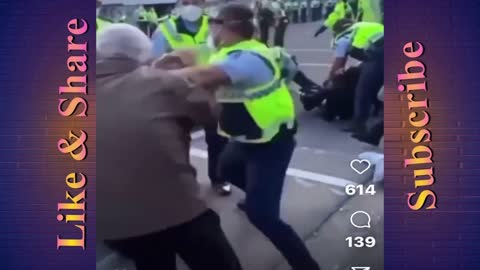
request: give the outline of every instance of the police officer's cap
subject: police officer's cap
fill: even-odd
[[[232,4],[227,4],[220,8],[217,14],[211,16],[210,21],[214,23],[225,24],[230,24],[238,22],[247,22],[253,20],[254,15],[252,11],[248,6],[242,4],[234,3],[230,3]]]

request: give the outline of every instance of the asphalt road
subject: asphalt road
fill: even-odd
[[[383,190],[381,186],[375,186],[376,195],[350,196],[345,195],[345,186],[349,184],[371,184],[370,180],[373,172],[373,166],[360,176],[349,167],[352,160],[358,158],[358,154],[367,151],[383,151],[359,142],[349,137],[349,134],[341,131],[341,127],[346,123],[339,122],[329,123],[322,121],[315,112],[304,112],[300,105],[296,107],[300,126],[297,138],[297,146],[286,180],[282,202],[282,216],[303,238],[322,268],[328,270],[342,270],[360,266],[368,267],[372,270],[383,270]],[[203,194],[215,210],[221,214],[222,226],[235,249],[245,270],[290,270],[284,259],[275,249],[268,240],[249,223],[244,214],[238,211],[234,204],[244,196],[237,188],[231,197],[221,199],[210,192],[206,170],[207,164],[206,160],[207,156],[203,132],[194,132],[191,153],[192,161],[197,168]],[[331,35],[327,32],[318,38],[312,38],[318,23],[289,25],[286,36],[286,48],[296,56],[303,71],[317,82],[321,82],[325,79],[332,57],[330,46]],[[113,256],[108,256],[107,251],[99,249],[97,269],[128,269],[113,267],[124,263]],[[371,228],[355,228],[350,222],[351,215],[357,211],[365,211],[371,216]],[[357,237],[374,237],[376,242],[374,247],[350,248],[346,240],[348,236]],[[180,270],[188,270],[179,259]]]

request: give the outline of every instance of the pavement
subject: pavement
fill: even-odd
[[[281,214],[285,221],[291,225],[303,239],[314,257],[324,270],[349,270],[353,267],[371,267],[357,269],[383,270],[383,185],[375,185],[376,195],[361,195],[347,196],[344,187],[349,184],[371,184],[373,166],[361,175],[351,169],[350,162],[363,152],[368,151],[382,152],[382,149],[363,144],[349,137],[349,134],[340,130],[346,123],[338,122],[329,123],[322,121],[316,112],[304,112],[295,93],[298,118],[300,126],[297,138],[297,147],[286,178],[282,203]],[[224,198],[216,197],[209,188],[209,181],[207,175],[207,155],[203,132],[198,131],[192,134],[193,141],[191,151],[192,161],[197,169],[199,181],[202,187],[202,195],[221,216],[223,229],[231,242],[245,270],[291,270],[285,260],[266,238],[250,224],[245,215],[234,206],[245,195],[235,188],[232,196]],[[320,84],[326,77],[332,57],[330,46],[331,35],[327,32],[317,38],[312,37],[319,23],[293,24],[288,27],[286,35],[286,48],[296,56],[303,71]],[[97,269],[121,270],[132,269],[121,259],[98,246],[97,257]],[[357,211],[366,211],[371,217],[371,228],[356,228],[350,223],[351,215]],[[372,247],[349,247],[346,237],[374,237],[377,243]],[[188,270],[181,260],[179,258],[179,270]],[[356,216],[354,221],[361,222],[364,217]]]

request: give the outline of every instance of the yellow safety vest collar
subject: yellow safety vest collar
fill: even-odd
[[[171,17],[159,26],[160,30],[163,34],[172,49],[178,49],[196,46],[197,45],[206,43],[209,28],[208,23],[208,16],[202,16],[200,25],[199,29],[195,35],[193,36],[187,34],[181,33],[178,30],[177,22],[178,18],[176,17]]]
[[[352,46],[359,49],[367,49],[370,45],[374,43],[380,39],[384,37],[384,27],[381,23],[363,22],[359,22],[354,24],[350,27],[336,36],[334,42],[335,47],[339,39],[348,36],[352,39]]]

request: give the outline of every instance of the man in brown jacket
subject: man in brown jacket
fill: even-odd
[[[135,262],[137,270],[165,270],[176,269],[175,255],[179,254],[192,270],[241,270],[240,264],[220,226],[219,216],[207,207],[198,194],[198,187],[195,170],[189,161],[190,132],[193,126],[214,121],[206,93],[188,86],[186,82],[166,71],[143,64],[150,58],[151,45],[149,38],[137,28],[126,24],[118,24],[107,27],[97,42],[96,86],[97,104],[97,237],[105,242],[109,247]]]

